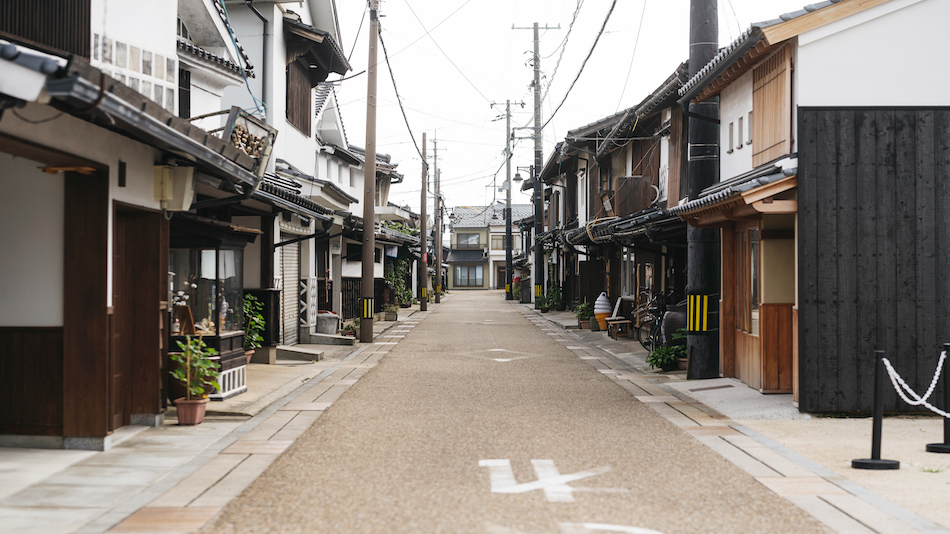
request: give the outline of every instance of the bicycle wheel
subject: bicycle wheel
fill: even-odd
[[[636,335],[637,339],[644,349],[649,352],[652,351],[654,339],[651,335],[651,332],[654,326],[653,321],[647,321],[636,327]]]

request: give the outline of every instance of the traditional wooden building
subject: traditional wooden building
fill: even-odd
[[[950,4],[936,0],[845,0],[815,4],[754,26],[723,50],[680,90],[682,104],[720,98],[721,182],[671,210],[693,225],[722,229],[721,366],[723,376],[735,376],[762,392],[793,392],[802,412],[870,411],[874,350],[882,348],[911,386],[925,389],[933,375],[940,346],[949,339],[950,287],[939,271],[948,249],[942,233],[948,226],[938,207],[948,194],[950,154],[945,151],[949,97],[940,88],[946,71],[934,69],[922,52],[949,41],[939,23],[950,14]],[[894,395],[888,395],[889,410],[907,410]]]

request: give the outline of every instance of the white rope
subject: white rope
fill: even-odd
[[[917,406],[923,405],[935,413],[945,418],[950,418],[950,413],[941,410],[930,404],[927,400],[935,390],[942,368],[947,357],[946,351],[942,351],[940,356],[935,374],[929,388],[924,396],[917,395],[906,383],[893,367],[888,358],[882,358],[885,367],[888,373],[890,379],[896,391],[901,398],[910,405]],[[904,393],[905,391],[914,398],[912,400]],[[949,383],[946,387],[950,387]]]

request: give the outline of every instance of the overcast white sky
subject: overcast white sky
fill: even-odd
[[[578,0],[382,0],[380,8],[383,36],[397,86],[416,144],[426,131],[431,182],[433,138],[438,138],[438,160],[446,206],[481,205],[506,198],[496,188],[504,182],[505,101],[524,102],[526,107],[513,106],[512,126],[533,126],[532,68],[528,64],[533,46],[531,29],[532,23],[559,28],[540,32],[542,87],[542,123],[548,120],[571,86],[606,19],[612,0],[583,0],[569,36],[568,32]],[[567,132],[637,104],[660,85],[688,55],[689,0],[618,0],[603,35],[564,104],[544,130],[544,161]],[[390,201],[419,210],[422,166],[398,105],[388,69],[382,63],[378,75],[377,144],[379,153],[390,154],[406,182],[392,187]],[[719,0],[719,45],[731,42],[754,22],[778,18],[783,13],[801,9],[808,0]],[[351,54],[352,75],[366,69],[369,20],[365,0],[336,0],[344,50]],[[365,147],[367,78],[365,74],[342,82],[337,92],[349,143]],[[518,142],[513,151],[512,169],[533,164],[533,141],[526,139]],[[513,203],[530,203],[530,196],[515,188]],[[526,138],[533,132],[519,129],[515,135]],[[433,205],[430,190],[429,211]]]

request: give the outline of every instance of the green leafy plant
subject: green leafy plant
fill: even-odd
[[[541,295],[536,297],[536,303],[539,308],[544,312],[549,310],[550,304],[548,297],[544,296],[545,295]]]
[[[521,284],[519,283],[513,283],[512,286],[512,295],[514,300],[520,300],[521,296]]]
[[[562,290],[559,284],[552,284],[548,290],[547,297],[549,304],[554,305],[552,304],[563,302],[563,297]]]
[[[416,236],[420,234],[420,229],[409,226],[400,222],[384,221],[384,226],[395,231],[409,235]]]
[[[245,333],[244,342],[244,349],[256,349],[263,345],[264,339],[261,334],[265,328],[266,324],[262,313],[264,306],[257,298],[252,295],[245,295],[243,301],[244,329]]]
[[[385,276],[387,284],[392,287],[397,298],[404,303],[411,304],[414,299],[413,294],[411,289],[407,287],[405,281],[410,269],[410,265],[408,260],[404,258],[397,261]]]
[[[593,304],[589,302],[577,303],[575,314],[579,321],[586,321],[590,320],[593,316]]]
[[[680,346],[658,346],[647,356],[647,362],[651,368],[660,368],[669,367],[675,365],[678,359],[686,356],[686,346],[678,345]]]
[[[185,342],[177,341],[178,346],[183,352],[169,354],[170,359],[180,365],[169,373],[174,378],[180,381],[186,388],[186,400],[192,400],[196,397],[202,398],[206,396],[206,388],[210,387],[220,389],[218,381],[220,374],[217,363],[210,358],[219,353],[214,349],[208,348],[200,337],[196,338],[187,335]]]
[[[398,306],[394,304],[390,304],[390,305],[385,306],[384,311],[388,313],[398,313],[399,311],[399,306]]]

